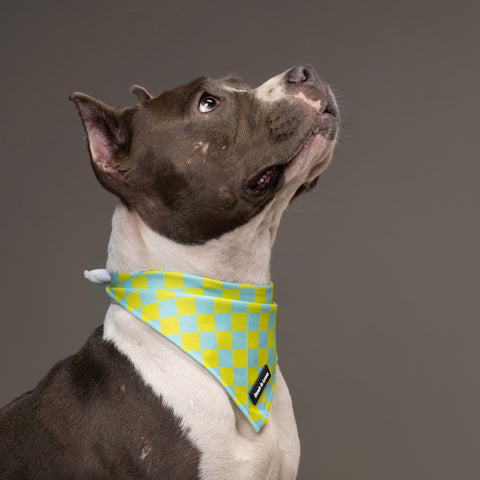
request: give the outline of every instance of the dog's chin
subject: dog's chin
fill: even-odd
[[[314,180],[304,182],[296,191],[290,201],[292,201],[300,195],[305,192],[311,191],[316,185],[318,181],[319,176],[318,176],[313,179]]]
[[[328,167],[331,162],[336,141],[337,124],[332,122],[328,118],[328,123],[321,124],[313,131],[311,136],[304,145],[296,156],[284,168],[285,184],[299,185],[294,194],[292,200],[301,194],[310,191],[316,186],[319,176]]]
[[[335,140],[330,129],[315,129],[297,154],[284,166],[283,171],[286,184],[293,182],[303,177],[303,182],[311,183],[329,163]]]
[[[303,193],[310,191],[315,187],[322,172],[328,167],[331,162],[333,155],[333,144],[331,148],[327,146],[328,152],[322,155],[318,162],[314,162],[307,175],[306,178],[297,189],[294,194],[292,200],[297,197]]]

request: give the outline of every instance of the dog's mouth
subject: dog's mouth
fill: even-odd
[[[245,185],[245,189],[250,195],[259,196],[267,192],[269,189],[278,184],[282,174],[286,168],[293,164],[303,150],[310,145],[316,136],[321,135],[326,138],[335,129],[338,122],[338,110],[334,101],[329,98],[324,108],[317,117],[312,127],[301,144],[293,154],[286,161],[274,164],[264,168],[246,180]]]
[[[248,192],[252,195],[260,195],[264,193],[273,185],[277,184],[285,164],[277,164],[272,166],[265,168],[261,171],[248,179],[246,183],[246,188]]]

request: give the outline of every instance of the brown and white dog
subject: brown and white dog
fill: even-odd
[[[332,92],[310,66],[298,66],[271,79],[254,90],[236,77],[217,79],[201,78],[155,97],[139,85],[132,88],[141,103],[120,110],[78,92],[71,95],[85,127],[93,168],[100,183],[121,199],[113,218],[107,265],[108,272],[150,270],[178,271],[237,283],[265,284],[270,281],[270,253],[282,214],[296,195],[313,185],[332,158],[338,127],[338,110]],[[257,434],[214,377],[175,345],[116,304],[110,304],[103,326],[98,328],[78,353],[58,363],[36,388],[5,406],[0,413],[0,477],[5,480],[196,479],[295,479],[301,451],[289,392],[279,369],[269,420]]]

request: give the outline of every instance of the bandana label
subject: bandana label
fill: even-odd
[[[107,294],[119,305],[166,337],[202,365],[219,381],[258,433],[267,420],[275,386],[277,357],[276,346],[276,319],[277,305],[272,301],[273,284],[261,286],[236,284],[175,272],[144,271],[112,274],[110,285],[106,287]]]
[[[271,377],[271,374],[267,364],[265,365],[262,370],[257,380],[251,389],[249,394],[252,401],[254,405],[256,405],[263,391]]]

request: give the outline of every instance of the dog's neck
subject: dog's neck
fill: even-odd
[[[116,207],[112,221],[112,231],[108,248],[107,268],[109,272],[153,270],[178,271],[235,283],[266,284],[270,282],[270,264],[271,250],[276,234],[281,215],[289,203],[274,201],[258,215],[242,226],[202,245],[185,245],[179,244],[155,232],[147,226],[136,212],[121,204]]]

